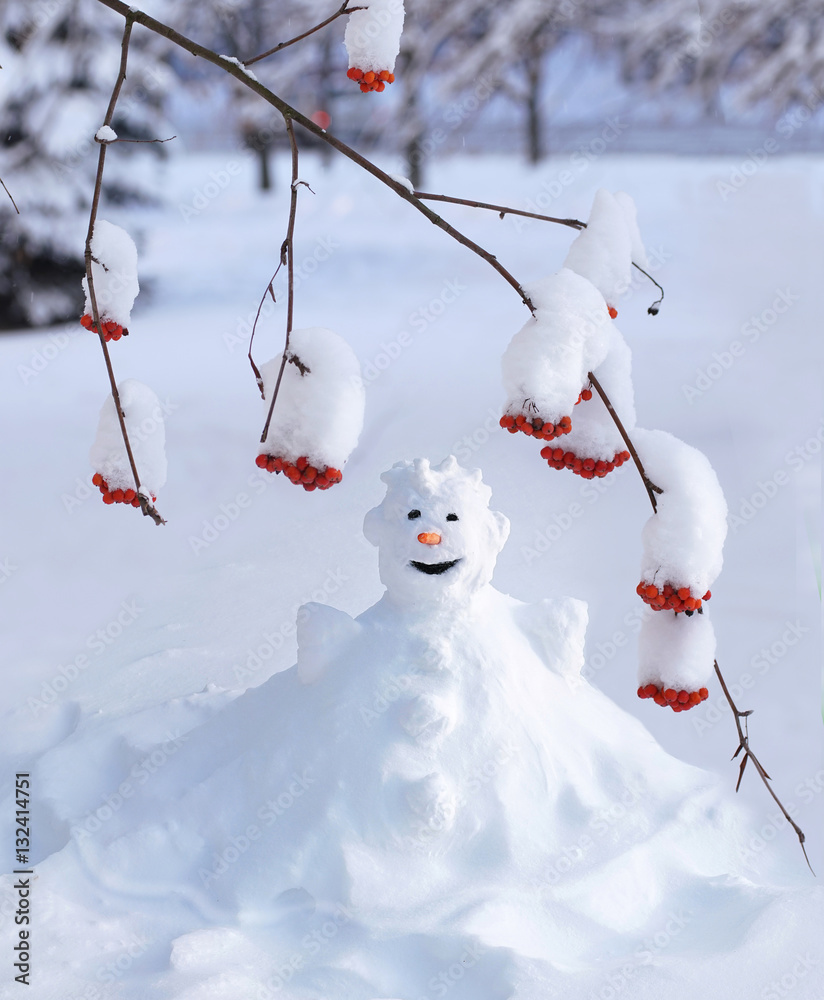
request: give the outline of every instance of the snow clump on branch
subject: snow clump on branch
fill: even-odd
[[[348,77],[359,84],[363,93],[372,90],[383,91],[386,84],[394,82],[394,66],[400,47],[400,41],[404,20],[404,9],[403,0],[357,0],[357,5],[365,9],[354,11],[349,15],[344,40],[349,58]]]

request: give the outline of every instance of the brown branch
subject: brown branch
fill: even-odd
[[[259,303],[252,329],[247,356],[255,376],[258,387],[261,394],[261,398],[265,400],[265,389],[262,376],[252,356],[252,348],[257,326],[265,299],[268,293],[271,296],[273,303],[276,303],[273,287],[273,283],[283,264],[283,260],[281,259],[264,292]]]
[[[347,7],[349,0],[344,0],[343,4],[334,14],[315,26],[287,41],[280,43],[271,49],[252,58],[243,61],[244,65],[248,66],[276,53],[293,44],[300,41],[323,28],[341,16],[356,11],[367,9],[363,7]]]
[[[565,219],[553,217],[493,204],[444,195],[414,191],[415,196],[419,199],[437,201],[496,211],[502,219],[507,215],[515,215],[555,223],[579,230],[585,229],[587,224],[575,219]]]
[[[604,403],[623,440],[627,447],[645,486],[654,512],[657,512],[657,504],[655,494],[662,494],[663,490],[652,482],[646,474],[644,467],[634,445],[606,393],[593,373],[589,371],[588,376],[591,383]]]
[[[118,138],[104,143],[108,145],[118,143],[165,143],[177,138],[177,134],[173,136],[165,139],[156,138],[150,139],[138,139]]]
[[[291,149],[291,191],[289,216],[286,236],[281,247],[281,264],[285,261],[287,268],[287,311],[285,340],[281,362],[266,420],[261,436],[261,444],[265,443],[269,430],[274,408],[279,392],[288,355],[293,324],[294,296],[293,240],[297,206],[298,188],[300,184],[298,173],[298,148],[291,119],[286,117],[286,127]]]
[[[789,814],[770,784],[771,779],[749,746],[748,727],[747,720],[752,711],[740,711],[735,704],[719,668],[717,661],[714,661],[714,668],[733,714],[738,732],[739,744],[732,759],[736,758],[743,749],[744,755],[740,766],[738,782],[736,786],[736,793],[739,788],[747,762],[751,761],[758,772],[765,786],[786,819],[796,833],[810,871],[815,875],[806,852],[805,843],[805,835]],[[742,718],[744,722],[743,728],[741,722]]]
[[[13,197],[3,181],[0,177],[0,184],[3,188],[15,209],[16,212],[19,216],[20,212],[19,209]]]
[[[181,48],[217,66],[240,82],[301,127],[358,165],[396,193],[439,228],[483,259],[500,274],[517,293],[526,306],[534,313],[534,307],[529,297],[511,273],[498,262],[497,258],[445,221],[421,201],[402,183],[394,179],[369,160],[317,125],[264,86],[240,64],[190,39],[140,10],[129,6],[121,0],[96,0],[101,4],[157,33]]]
[[[135,488],[143,514],[150,517],[158,525],[166,523],[150,502],[149,497],[141,491],[140,481],[125,422],[125,418],[107,344],[105,339],[97,301],[92,268],[93,258],[91,245],[100,201],[107,143],[101,142],[95,184],[85,245],[85,261],[87,285],[92,312],[93,328],[98,334],[103,353],[122,436],[135,483]],[[117,101],[125,79],[130,39],[134,19],[127,15],[121,46],[121,60],[118,74],[104,120],[104,126],[110,126]]]

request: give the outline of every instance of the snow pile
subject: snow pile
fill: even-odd
[[[133,455],[141,482],[141,489],[155,497],[165,483],[167,472],[167,463],[165,451],[165,425],[161,403],[151,388],[136,380],[127,378],[117,386]],[[96,437],[90,452],[91,465],[112,490],[134,488],[135,484],[122,435],[114,400],[110,393],[101,410]]]
[[[353,11],[349,16],[344,37],[344,42],[349,58],[349,68],[368,72],[392,71],[400,48],[400,41],[404,20],[404,0],[358,0],[357,6],[365,9]]]
[[[609,317],[603,296],[591,282],[566,268],[527,289],[536,312],[512,339],[502,358],[503,381],[507,396],[505,414],[523,414],[531,420],[535,416],[556,425],[564,416],[569,416],[590,372],[604,361],[608,350]]]
[[[110,143],[116,141],[118,137],[116,132],[109,125],[104,125],[99,128],[95,134],[95,139],[100,143]]]
[[[639,648],[638,684],[642,686],[653,684],[664,689],[696,691],[706,686],[713,672],[716,644],[714,631],[706,613],[697,614],[689,618],[683,613],[678,614],[647,610],[639,634]]]
[[[633,437],[648,478],[664,492],[656,495],[657,511],[647,522],[642,532],[643,550],[641,569],[641,581],[661,587],[670,583],[675,589],[687,587],[699,598],[709,589],[721,571],[723,563],[723,546],[727,531],[727,506],[716,474],[704,454],[665,431],[636,429]]]
[[[132,307],[139,290],[137,274],[137,249],[132,239],[123,229],[104,220],[96,220],[91,245],[93,259],[92,268],[95,296],[101,322],[112,321],[127,331]],[[85,276],[82,284],[86,297],[84,314],[89,316],[93,313]]]
[[[81,984],[108,968],[132,935],[151,927],[150,942],[126,968],[123,995],[166,998],[333,997],[337,1000],[452,996],[459,1000],[524,1000],[605,996],[620,972],[636,997],[694,998],[696,954],[723,962],[724,975],[749,997],[765,982],[761,953],[811,947],[822,914],[821,891],[793,897],[754,885],[741,871],[759,859],[743,843],[748,830],[711,777],[666,755],[641,725],[580,677],[587,615],[583,602],[561,597],[526,605],[494,590],[487,580],[506,535],[506,519],[488,509],[489,492],[477,473],[421,460],[397,464],[385,477],[387,496],[366,518],[366,532],[377,545],[386,594],[356,619],[318,603],[300,608],[298,664],[244,693],[204,691],[125,716],[120,700],[117,711],[80,720],[31,768],[43,827],[56,830],[48,859],[38,858],[40,912],[51,916],[38,930],[44,957],[59,939],[72,960],[59,965],[53,995],[80,994]]]
[[[627,291],[631,282],[631,269],[634,253],[640,253],[644,261],[637,261],[643,267],[646,260],[635,217],[635,205],[628,194],[615,195],[604,189],[599,189],[595,196],[586,229],[582,230],[570,247],[564,266],[591,281],[601,292],[611,310],[615,311],[618,299]]]
[[[315,327],[291,331],[289,351],[266,440],[260,447],[261,451],[293,463],[303,456],[315,467],[341,470],[356,446],[363,426],[365,394],[357,357],[343,338],[327,329]],[[267,413],[281,367],[282,357],[278,356],[261,367]]]

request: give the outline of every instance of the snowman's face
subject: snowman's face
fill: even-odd
[[[490,511],[474,491],[459,484],[446,483],[435,496],[423,496],[411,489],[391,491],[381,506],[370,512],[365,523],[367,538],[378,546],[380,576],[391,598],[397,602],[413,604],[436,602],[462,603],[490,581],[497,556],[508,536],[509,522],[502,514]]]

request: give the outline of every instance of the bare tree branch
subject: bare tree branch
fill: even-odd
[[[329,17],[313,27],[289,40],[280,43],[271,49],[258,55],[244,61],[244,65],[249,66],[269,56],[274,54],[291,45],[302,40],[325,27],[341,16],[352,12],[367,9],[363,7],[348,7],[349,0],[344,0],[344,2],[338,10]]]

